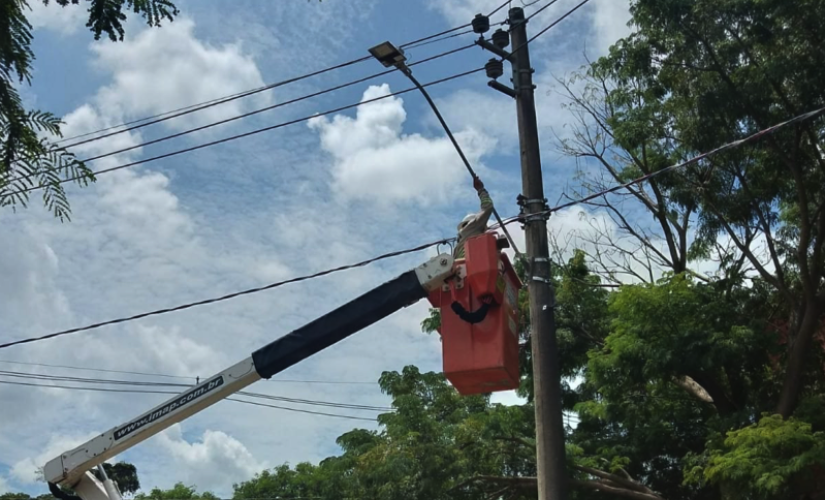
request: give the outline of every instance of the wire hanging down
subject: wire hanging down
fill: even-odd
[[[201,300],[180,305],[174,307],[166,308],[101,322],[76,328],[60,331],[37,337],[28,338],[1,344],[0,349],[49,339],[116,324],[128,322],[148,317],[184,310],[195,307],[219,302],[276,288],[285,285],[313,279],[339,272],[369,265],[375,262],[402,255],[413,253],[436,246],[452,242],[455,238],[449,238],[428,243],[411,248],[387,253],[353,264],[336,267],[312,274],[280,281],[263,286],[232,293],[217,297]]]
[[[307,121],[313,118],[337,113],[342,111],[403,94],[416,90],[415,86],[400,91],[332,109],[262,128],[239,134],[183,149],[100,170],[93,172],[94,176],[155,161],[198,150],[284,127]],[[482,67],[423,84],[424,87],[433,86],[484,71]],[[39,185],[6,194],[5,196],[18,196],[25,193],[43,189],[45,185]],[[57,181],[61,184],[78,180],[82,176],[76,176]]]

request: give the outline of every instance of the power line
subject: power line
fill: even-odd
[[[80,160],[86,163],[117,155],[130,151],[170,140],[249,117],[296,103],[346,88],[392,73],[394,70],[386,70],[322,90],[251,111],[238,115],[162,137],[101,154]],[[411,66],[427,63],[474,47],[474,43],[437,54],[412,64]],[[36,177],[36,174],[23,175],[9,181],[5,184],[9,185]],[[21,194],[28,191],[22,190],[8,195]],[[38,189],[34,185],[31,189]]]
[[[359,58],[309,73],[238,93],[183,107],[170,111],[131,121],[121,124],[63,139],[56,142],[59,143],[90,136],[102,132],[107,132],[123,126],[127,128],[60,147],[68,148],[95,141],[148,126],[199,111],[205,109],[303,80],[329,72],[347,67],[372,59],[371,55]],[[400,48],[409,48],[423,45],[434,39],[468,27],[472,24],[468,23],[463,25],[452,28],[402,44]],[[500,10],[508,2],[505,2],[489,14],[491,16]],[[445,40],[453,36],[442,38]]]
[[[172,391],[146,390],[126,389],[118,389],[87,387],[75,387],[12,381],[6,381],[0,380],[0,384],[47,388],[66,390],[75,390],[93,392],[122,393],[133,394],[168,394],[175,395],[179,393]],[[230,397],[224,400],[230,401],[258,406],[273,408],[283,410],[345,419],[375,422],[375,418],[369,418],[349,415],[286,407],[239,399]]]
[[[556,3],[557,3],[558,0],[551,0],[551,1],[544,5],[539,8],[527,17],[526,20],[529,20],[535,17],[548,8]],[[530,6],[536,3],[541,0],[537,0],[535,1],[528,6]]]
[[[60,140],[58,143],[80,138],[126,126],[127,128],[63,146],[60,148],[70,148],[96,141],[166,121],[255,94],[293,83],[334,70],[341,69],[368,60],[369,56],[354,60],[296,77],[291,78],[253,89],[197,104],[187,106],[174,110],[135,120],[118,125]]]
[[[510,57],[514,54],[537,39],[548,31],[553,28],[581,7],[591,0],[583,0],[582,2],[568,11],[559,18],[541,30],[518,47],[515,47],[510,53]],[[555,4],[559,0],[552,0],[538,9],[525,19],[525,22],[536,16],[546,9]],[[499,59],[503,62],[506,58],[502,57]]]
[[[64,365],[41,363],[6,360],[0,360],[0,363],[14,364],[26,366],[31,366],[46,367],[66,369],[97,372],[149,376],[170,378],[183,379],[194,379],[197,377],[173,375],[158,373],[153,373],[132,371],[96,368],[82,367]]]
[[[376,418],[369,418],[347,415],[309,410],[291,408],[263,403],[244,400],[229,397],[225,400],[259,406],[298,412],[302,413],[318,415],[353,420],[375,422]]]
[[[109,369],[96,368],[65,365],[6,360],[0,359],[0,363],[53,368],[72,370],[134,375],[193,380],[199,378],[195,376],[185,376],[168,374]],[[365,381],[325,380],[297,379],[280,379],[272,378],[266,380],[267,382],[282,383],[313,384],[352,385],[375,385],[377,382]]]
[[[258,287],[248,289],[213,298],[196,301],[168,308],[161,309],[97,323],[81,327],[60,331],[37,337],[28,338],[1,344],[0,349],[23,344],[35,342],[107,326],[136,320],[152,316],[159,315],[223,301],[276,288],[288,284],[309,280],[339,272],[369,265],[375,262],[398,256],[417,252],[435,246],[451,242],[454,238],[449,238],[421,245],[411,248],[387,253],[356,263],[329,269],[312,274],[285,280]]]
[[[529,44],[530,43],[554,27],[585,4],[589,2],[589,0],[584,0],[576,6],[564,14],[554,22],[544,28],[529,39],[525,44]],[[533,14],[534,15],[541,11],[544,7]],[[549,6],[557,0],[555,0],[547,5]],[[520,47],[515,50],[518,50],[522,47]]]
[[[644,175],[625,183],[613,186],[587,196],[564,203],[548,209],[542,212],[538,212],[532,215],[543,215],[548,216],[563,209],[578,205],[649,180],[662,174],[680,169],[730,149],[755,141],[773,133],[787,126],[812,119],[825,114],[825,106],[799,115],[790,119],[754,133],[746,137],[725,144],[707,152],[697,155],[687,160]],[[523,216],[519,215],[505,219],[504,224],[508,225],[522,220]]]
[[[82,160],[84,162],[94,161],[176,138],[242,119],[289,105],[349,87],[389,74],[393,70],[388,70],[373,74],[319,91],[245,113],[159,138]],[[472,48],[475,44],[470,44],[426,58],[413,64],[422,64]]]
[[[385,95],[332,109],[258,129],[212,141],[183,149],[104,169],[93,172],[94,176],[147,163],[210,147],[265,132],[304,122],[316,117],[332,114],[388,98],[404,94],[416,90],[415,86],[403,90]],[[437,85],[483,71],[482,67],[423,84],[424,87]],[[45,188],[44,184],[9,193],[5,196],[13,196]],[[70,182],[83,178],[83,176],[76,176],[60,180],[59,184]]]
[[[5,371],[0,371],[0,376],[47,381],[93,384],[105,384],[119,386],[192,388],[193,384],[155,382],[108,379],[95,379],[80,377],[72,377],[32,373]],[[264,399],[301,404],[371,411],[378,411],[382,412],[395,411],[391,407],[313,400],[273,395],[262,393],[240,391],[239,395]]]

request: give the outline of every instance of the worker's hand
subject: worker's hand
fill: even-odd
[[[475,178],[474,176],[473,184],[474,188],[478,191],[480,191],[484,189],[484,185],[480,178],[476,176]]]

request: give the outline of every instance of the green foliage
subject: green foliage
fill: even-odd
[[[440,309],[436,308],[429,308],[429,316],[421,321],[421,328],[424,333],[430,334],[437,331],[441,325],[441,320]]]
[[[383,373],[380,382],[382,389],[392,397],[396,411],[380,415],[381,431],[354,430],[339,437],[338,443],[342,450],[341,455],[325,459],[317,465],[299,464],[292,468],[284,466],[258,474],[254,479],[235,486],[234,499],[311,497],[320,499],[367,498],[379,500],[444,499],[467,495],[471,498],[485,490],[486,486],[467,481],[479,475],[534,476],[534,452],[514,437],[528,434],[532,426],[532,408],[491,405],[487,396],[461,397],[448,385],[441,374],[420,372],[414,367],[407,367],[401,372]],[[530,498],[532,494],[527,491],[513,498]]]
[[[107,476],[116,483],[121,493],[127,494],[137,492],[140,488],[140,484],[136,468],[133,464],[122,462],[118,462],[114,464],[104,463],[103,466]]]
[[[696,465],[686,473],[686,482],[720,484],[731,498],[749,499],[754,498],[789,498],[806,492],[798,490],[805,486],[810,486],[810,481],[825,472],[825,432],[813,432],[810,424],[793,418],[784,420],[778,415],[765,415],[755,424],[729,432],[721,444],[712,443],[700,459],[695,459],[702,465]]]
[[[40,495],[36,497],[32,497],[25,493],[20,492],[18,493],[11,492],[7,492],[0,495],[0,500],[54,500],[54,497],[50,494]]]
[[[135,500],[219,500],[219,497],[209,492],[198,493],[194,486],[187,486],[180,482],[177,482],[172,489],[163,490],[158,488],[153,488],[148,494],[142,493],[135,496]]]
[[[126,12],[130,10],[144,18],[150,27],[160,27],[163,20],[173,21],[179,12],[175,5],[169,0],[84,0],[88,5],[89,18],[86,26],[93,32],[96,40],[105,32],[112,41],[123,40],[125,32],[122,23],[127,19]],[[81,0],[54,0],[59,5],[65,7],[71,4],[79,4]],[[49,5],[49,0],[42,0],[45,5]]]
[[[62,221],[70,219],[70,209],[63,185],[67,181],[85,186],[96,180],[91,170],[72,153],[52,142],[52,138],[61,138],[61,120],[50,113],[36,110],[26,110],[15,84],[30,84],[33,59],[31,26],[25,15],[29,6],[26,0],[10,0],[0,3],[0,207],[28,206],[29,192],[34,189],[41,189],[44,206]],[[97,40],[105,32],[112,41],[122,40],[124,35],[122,23],[126,18],[124,11],[130,10],[144,18],[150,26],[159,26],[163,20],[172,20],[179,10],[168,0],[88,0],[89,19],[87,24]],[[54,0],[63,7],[79,3],[79,0]],[[49,0],[42,0],[48,6]]]

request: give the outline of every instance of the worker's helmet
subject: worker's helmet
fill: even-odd
[[[458,230],[460,231],[462,230],[476,218],[476,214],[469,214],[464,217],[464,218],[460,223],[458,226]]]

